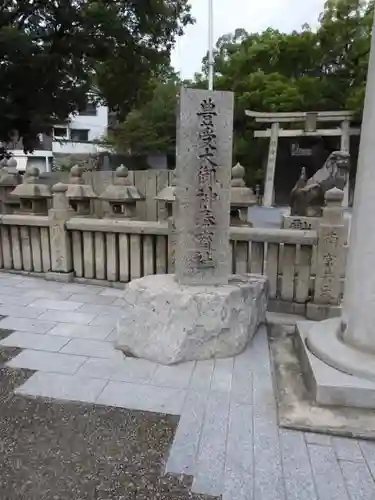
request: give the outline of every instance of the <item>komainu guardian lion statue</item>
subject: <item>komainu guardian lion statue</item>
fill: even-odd
[[[306,180],[306,173],[305,168],[302,168],[301,175],[291,193],[290,204],[292,216],[321,216],[324,203],[324,197],[326,192],[334,187],[343,190],[349,179],[350,161],[350,155],[342,151],[336,151],[331,153],[323,167],[316,172],[311,178]]]

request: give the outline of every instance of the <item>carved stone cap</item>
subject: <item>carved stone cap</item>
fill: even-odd
[[[244,181],[245,171],[244,167],[238,163],[232,168],[231,192],[230,195],[230,202],[232,207],[237,207],[239,208],[252,206],[256,204],[256,199],[252,190],[246,186]]]
[[[171,180],[171,184],[165,187],[159,192],[155,198],[155,200],[159,201],[170,202],[174,202],[176,198],[176,173],[174,170],[172,173]]]
[[[13,157],[12,157],[8,159],[7,162],[6,166],[11,169],[16,169],[17,165],[17,160]]]
[[[7,167],[3,167],[1,172],[0,181],[0,186],[9,186],[14,187],[18,185],[17,174],[9,172]]]
[[[71,168],[70,173],[69,184],[85,184],[83,177],[84,172],[83,168],[77,165],[76,165]]]
[[[326,192],[325,195],[325,199],[327,204],[335,204],[340,205],[344,197],[344,191],[339,189],[335,187]]]
[[[33,199],[50,198],[52,195],[50,188],[46,184],[39,183],[39,169],[36,167],[31,167],[26,169],[23,180],[22,184],[17,185],[11,194],[21,199]]]
[[[86,184],[82,176],[84,172],[83,168],[77,165],[76,165],[71,168],[69,183],[67,187],[66,195],[68,199],[79,200],[98,198],[97,197],[90,184]]]
[[[55,193],[64,193],[67,191],[68,187],[66,184],[60,182],[52,186],[52,192]]]
[[[116,202],[131,203],[139,201],[145,198],[140,194],[138,190],[131,182],[128,177],[128,169],[123,165],[122,165],[116,169],[114,183],[107,186],[103,193],[101,194],[99,198],[106,201],[111,202]]]
[[[238,163],[232,168],[231,175],[231,186],[234,187],[246,187],[244,180],[245,172],[245,170],[243,166],[239,163]]]

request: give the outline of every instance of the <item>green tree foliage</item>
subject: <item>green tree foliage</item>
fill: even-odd
[[[1,0],[0,8],[0,140],[7,141],[15,130],[22,139],[26,151],[31,151],[35,144],[37,134],[44,131],[56,120],[66,120],[69,114],[85,107],[87,92],[95,90],[95,99],[102,100],[124,117],[136,103],[150,95],[149,82],[151,78],[164,74],[168,65],[170,52],[176,36],[181,34],[184,26],[192,22],[188,0],[60,0]]]
[[[176,75],[171,75],[167,81],[154,81],[150,99],[130,112],[124,121],[120,123],[108,137],[108,143],[121,151],[130,151],[134,154],[144,154],[162,152],[173,154],[175,150],[176,138],[176,110],[177,102],[176,97],[179,91],[180,82]]]
[[[240,28],[232,34],[223,35],[217,42],[215,52],[215,88],[234,91],[236,95],[234,129],[235,159],[247,167],[249,181],[253,184],[263,179],[261,163],[267,148],[267,141],[254,140],[253,135],[255,125],[245,114],[246,109],[257,111],[280,112],[284,111],[355,110],[360,115],[362,110],[371,34],[374,1],[356,0],[327,0],[318,27],[315,31],[307,25],[291,33],[284,33],[270,28],[261,33],[248,33]],[[176,88],[160,83],[149,102],[132,112],[122,126],[122,130],[127,132],[120,138],[133,150],[171,148],[175,141],[175,100]],[[207,55],[202,61],[202,73],[196,75],[190,85],[207,89]],[[163,105],[160,98],[165,99],[164,106],[168,111],[161,112]]]

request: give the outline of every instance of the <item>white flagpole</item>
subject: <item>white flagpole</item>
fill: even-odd
[[[213,90],[214,71],[213,48],[213,0],[208,0],[209,6],[208,5],[209,10],[208,15],[208,89]]]

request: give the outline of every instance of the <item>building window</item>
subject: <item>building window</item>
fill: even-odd
[[[70,129],[70,138],[72,141],[81,142],[87,142],[88,140],[88,138],[89,130],[81,129]]]
[[[54,137],[57,138],[62,138],[66,139],[67,137],[67,128],[65,127],[54,127],[53,132]]]
[[[80,115],[85,116],[96,116],[97,114],[97,109],[96,104],[91,103],[87,103],[86,108],[79,112]]]

